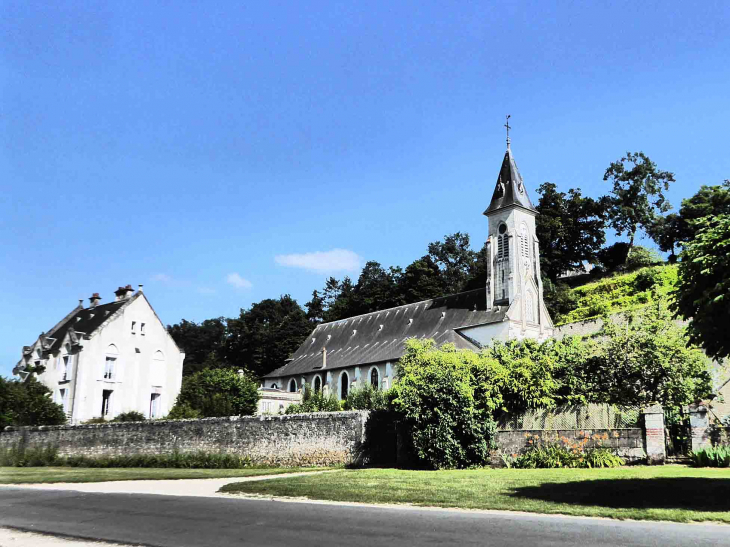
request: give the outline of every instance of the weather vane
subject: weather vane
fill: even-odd
[[[510,142],[509,131],[511,127],[510,128],[509,121],[511,115],[507,115],[506,118],[506,124],[503,126],[506,127],[507,135],[507,144],[508,148],[510,146]]]

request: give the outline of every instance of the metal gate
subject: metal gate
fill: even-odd
[[[688,457],[690,450],[690,446],[691,432],[689,419],[689,415],[681,407],[664,408],[665,428],[665,434],[666,456],[669,458],[675,458]]]

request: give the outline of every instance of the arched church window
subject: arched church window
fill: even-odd
[[[347,372],[343,372],[340,377],[340,397],[342,400],[346,399],[348,394],[349,388],[349,377]]]
[[[319,376],[316,376],[314,380],[314,390],[315,392],[319,392],[321,389],[321,380]]]
[[[379,387],[379,376],[378,369],[374,367],[371,371],[370,376],[370,382],[371,386],[377,390]]]
[[[295,379],[291,379],[289,383],[289,392],[291,392],[293,393],[297,391],[297,384]]]

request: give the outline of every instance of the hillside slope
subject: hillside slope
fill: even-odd
[[[648,267],[624,274],[616,275],[573,288],[571,292],[575,298],[575,306],[571,311],[556,318],[556,325],[572,323],[601,316],[644,306],[660,297],[668,295],[676,285],[678,277],[678,270],[676,265],[661,265]]]

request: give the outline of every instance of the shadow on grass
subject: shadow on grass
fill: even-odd
[[[537,486],[518,487],[509,496],[517,498],[525,498],[559,503],[622,509],[682,509],[698,511],[719,512],[730,511],[730,479],[679,477],[669,478],[606,480],[593,480],[562,483],[547,483]]]

